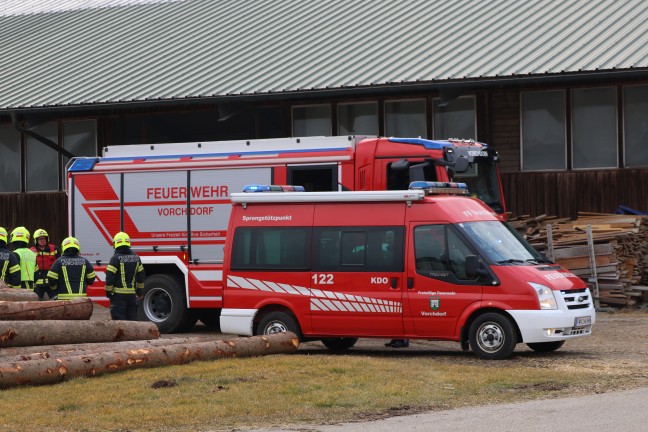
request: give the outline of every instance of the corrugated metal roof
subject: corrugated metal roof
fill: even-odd
[[[585,72],[628,70],[648,70],[648,1],[626,0],[528,0],[524,1],[442,0],[340,0],[314,1],[292,0],[183,0],[169,1],[105,0],[96,2],[76,0],[80,7],[63,8],[64,1],[40,1],[41,10],[12,10],[0,17],[0,109],[95,104],[368,87],[373,86]]]

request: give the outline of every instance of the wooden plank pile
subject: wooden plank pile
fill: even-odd
[[[155,324],[150,322],[99,320],[90,320],[93,308],[92,302],[86,298],[56,301],[38,301],[37,295],[28,290],[9,288],[0,280],[0,389],[18,386],[52,384],[81,376],[95,376],[129,369],[180,364],[198,360],[211,360],[223,357],[241,357],[296,352],[299,343],[297,336],[291,333],[225,340],[212,338],[197,340],[193,338],[171,339],[160,339],[160,334]]]
[[[546,226],[551,226],[555,261],[592,285],[592,273],[587,242],[586,226],[591,225],[599,291],[599,299],[601,306],[625,307],[642,305],[648,302],[648,238],[648,216],[592,213],[580,212],[576,219],[561,219],[545,215],[534,217],[524,216],[508,220],[512,226],[539,251],[545,251],[549,257],[549,241]]]

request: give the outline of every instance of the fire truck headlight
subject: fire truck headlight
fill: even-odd
[[[540,309],[545,310],[557,309],[557,305],[554,294],[552,290],[546,286],[536,283],[528,282],[533,288],[538,298],[540,306]]]

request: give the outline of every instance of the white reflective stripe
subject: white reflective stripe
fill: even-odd
[[[265,291],[271,291],[273,290],[269,287],[262,281],[254,279],[252,279],[248,281],[251,283],[260,290]]]
[[[286,284],[280,283],[279,286],[289,294],[298,295],[302,294],[303,295],[309,295],[309,293],[305,294],[299,293],[301,292],[297,290],[298,287],[294,287]]]
[[[282,293],[286,293],[288,292],[279,285],[273,282],[266,282],[266,285],[272,289],[273,291]]]
[[[190,301],[222,301],[222,296],[192,296],[191,298],[190,296]]]
[[[311,310],[321,311],[325,311],[329,309],[324,305],[323,305],[321,301],[317,299],[311,299],[310,306],[311,304]]]
[[[321,290],[317,289],[312,289],[312,295],[316,297],[325,297],[324,293]]]
[[[228,276],[228,287],[238,287],[246,289],[256,289],[256,287],[250,283],[247,279],[239,277],[233,276]]]
[[[105,282],[106,275],[105,272],[97,271],[96,270],[95,274],[98,280]]]
[[[328,291],[323,291],[324,295],[329,298],[334,299],[338,298],[334,292]]]
[[[338,311],[338,310],[334,304],[331,301],[322,299],[322,303],[327,307],[327,311],[328,310]]]
[[[202,281],[220,281],[222,278],[222,270],[195,270],[190,272],[197,280]]]

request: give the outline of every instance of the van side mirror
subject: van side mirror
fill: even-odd
[[[474,279],[481,273],[479,270],[479,261],[477,255],[466,255],[465,258],[465,267],[466,277],[469,279]]]
[[[469,166],[469,160],[464,157],[460,157],[455,159],[454,164],[454,168],[455,172],[462,173],[466,172]]]

